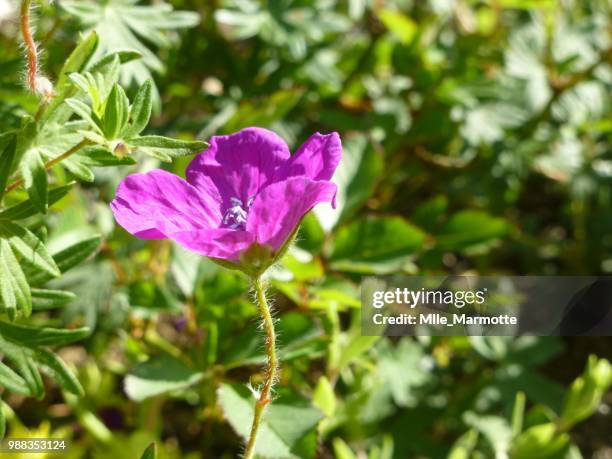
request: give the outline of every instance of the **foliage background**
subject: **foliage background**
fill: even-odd
[[[359,276],[372,273],[434,274],[456,272],[571,275],[612,273],[611,28],[610,1],[494,0],[365,0],[173,1],[173,14],[164,2],[65,1],[39,7],[37,36],[44,48],[44,68],[54,81],[82,31],[97,30],[99,57],[122,48],[139,51],[143,58],[122,65],[121,83],[131,97],[152,76],[155,81],[153,119],[146,133],[200,139],[254,125],[275,129],[295,148],[314,131],[340,131],[346,151],[335,181],[340,185],[339,211],[319,208],[305,220],[296,246],[270,276],[281,334],[282,375],[276,412],[271,411],[264,455],[330,458],[506,457],[611,457],[610,369],[597,381],[596,397],[577,397],[595,376],[587,371],[581,387],[569,386],[584,370],[589,353],[611,359],[611,338],[482,339],[446,338],[389,340],[359,337]],[[249,408],[246,380],[256,384],[262,355],[261,338],[246,279],[163,241],[139,241],[115,225],[107,204],[125,174],[161,166],[158,159],[136,154],[137,165],[97,169],[93,183],[80,182],[46,216],[31,218],[30,225],[43,233],[52,254],[80,240],[102,235],[96,255],[51,283],[52,288],[71,290],[77,297],[61,309],[40,313],[20,323],[68,328],[89,327],[87,338],[56,350],[80,379],[85,395],[77,398],[47,379],[44,398],[38,400],[1,389],[10,436],[63,436],[75,440],[71,457],[138,457],[151,441],[157,441],[162,458],[230,458],[238,455]],[[18,127],[24,114],[35,114],[39,101],[24,89],[19,35],[12,1],[0,1],[0,133]],[[54,168],[48,180],[58,186],[74,179],[74,171]],[[182,176],[189,157],[162,166]],[[553,425],[552,437],[539,429],[522,438],[520,433],[541,425]],[[4,205],[21,201],[26,193],[19,191]],[[574,415],[580,406],[587,406],[587,415]]]

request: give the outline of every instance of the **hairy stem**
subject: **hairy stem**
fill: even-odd
[[[253,278],[253,287],[255,291],[259,308],[267,338],[266,341],[267,366],[264,384],[256,403],[254,417],[249,438],[245,450],[244,459],[253,459],[255,452],[255,446],[257,435],[266,406],[271,403],[271,394],[276,378],[278,370],[278,362],[276,354],[276,337],[273,319],[266,298],[263,284],[260,277]]]
[[[37,45],[33,37],[33,33],[30,20],[31,0],[23,0],[21,5],[20,18],[20,25],[26,50],[28,66],[27,67],[27,84],[30,90],[37,93],[37,78],[39,69]]]
[[[45,169],[48,170],[65,159],[74,154],[84,147],[92,143],[88,140],[85,139],[80,142],[65,152],[55,158],[50,160],[45,163]],[[6,194],[22,185],[24,181],[23,178],[19,178],[6,187],[5,194]]]

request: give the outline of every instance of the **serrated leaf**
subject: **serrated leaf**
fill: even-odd
[[[199,21],[199,15],[194,12],[188,12],[174,11],[172,6],[165,2],[159,2],[152,5],[136,5],[131,2],[113,0],[102,4],[96,1],[70,0],[61,1],[61,7],[66,11],[80,20],[87,30],[96,30],[100,37],[100,43],[98,55],[103,56],[109,53],[117,52],[121,48],[129,48],[139,52],[142,59],[122,69],[122,80],[127,84],[137,81],[142,82],[152,77],[151,71],[160,72],[164,71],[164,65],[157,55],[144,44],[139,37],[143,37],[158,47],[167,47],[171,44],[165,31],[195,26]],[[159,96],[155,90],[156,105],[159,103]]]
[[[97,250],[101,242],[101,236],[97,235],[83,240],[61,251],[53,256],[58,266],[62,272],[64,272],[75,266],[88,258]]]
[[[68,291],[54,290],[33,288],[31,289],[32,305],[33,310],[37,311],[53,309],[61,307],[74,300],[77,296],[73,293]]]
[[[492,216],[483,211],[473,210],[466,210],[455,213],[442,227],[440,231],[436,236],[436,246],[441,250],[465,250],[471,247],[492,242],[506,235],[510,229],[508,224],[504,219]]]
[[[48,208],[47,195],[47,188],[48,182],[45,164],[39,152],[34,149],[30,149],[25,154],[20,163],[20,169],[24,182],[24,186],[33,204],[38,211],[42,213],[46,213]]]
[[[207,142],[199,141],[190,141],[174,139],[154,135],[149,136],[143,136],[128,140],[128,144],[135,147],[145,147],[145,151],[150,150],[157,152],[169,157],[174,158],[190,155],[200,152],[208,146]]]
[[[101,240],[101,236],[94,236],[76,243],[69,247],[53,255],[53,258],[60,271],[63,273],[90,257],[97,249],[99,247]],[[42,273],[37,273],[29,278],[31,285],[39,285],[51,279],[49,276]]]
[[[73,155],[62,162],[63,166],[71,173],[77,178],[85,182],[92,183],[95,179],[95,174],[84,162],[80,160],[80,157]]]
[[[106,106],[102,125],[104,134],[107,139],[110,140],[116,139],[127,121],[129,116],[128,110],[129,102],[124,91],[119,85],[115,84],[110,93],[106,102]]]
[[[0,220],[18,220],[28,218],[38,213],[31,200],[30,199],[10,207],[0,212]],[[51,206],[65,196],[72,187],[73,183],[69,183],[69,184],[49,190],[48,197],[48,204]]]
[[[29,347],[44,346],[63,346],[83,339],[90,335],[90,329],[85,327],[77,329],[61,329],[12,324],[0,322],[0,334],[6,339]]]
[[[131,373],[126,377],[124,387],[126,393],[131,400],[140,401],[150,397],[169,392],[184,389],[193,385],[200,381],[203,377],[203,373],[191,369],[180,361],[169,356],[153,357],[146,362],[137,365]]]
[[[55,277],[61,274],[54,260],[48,253],[45,246],[35,235],[25,228],[10,222],[5,221],[0,223],[0,236],[8,241],[14,252],[19,254],[25,262],[36,269]]]
[[[0,155],[0,200],[4,195],[8,180],[12,170],[12,166],[15,159],[17,144],[16,136],[10,135],[11,139],[7,141],[2,150],[2,152]]]
[[[33,353],[33,357],[36,362],[41,365],[44,371],[51,377],[65,390],[77,396],[83,396],[84,392],[83,388],[77,379],[69,369],[63,360],[53,353],[45,349],[36,349]]]
[[[84,149],[72,157],[73,158],[82,164],[92,167],[103,167],[127,165],[132,165],[136,163],[135,159],[131,156],[119,157],[112,154],[107,148],[99,146],[92,146]]]
[[[6,354],[8,359],[12,362],[17,371],[25,381],[31,396],[41,399],[44,394],[44,388],[41,376],[33,360],[27,353],[27,349],[16,346],[12,346],[13,350],[10,354]],[[6,342],[0,335],[0,341],[4,341],[0,347],[1,350]]]
[[[17,308],[23,311],[24,316],[29,316],[31,312],[32,304],[30,289],[24,274],[16,258],[8,241],[4,239],[0,239],[0,298],[6,310],[10,320],[15,320]]]
[[[426,234],[400,217],[365,217],[339,229],[336,236],[332,253],[330,257],[333,268],[349,272],[372,273],[383,274],[399,270],[407,261],[408,257],[414,254],[424,244]]]
[[[91,108],[86,104],[78,99],[70,98],[71,99],[66,99],[65,103],[82,119],[88,123],[96,132],[102,133],[102,129],[94,119],[92,116]]]
[[[266,458],[294,458],[309,459],[313,457],[316,452],[316,426],[323,416],[321,412],[314,408],[304,399],[291,395],[279,396],[267,409],[263,417],[255,448],[256,453]],[[242,386],[222,384],[218,392],[218,398],[226,418],[237,433],[244,438],[248,437],[254,413],[254,400],[251,392]],[[308,444],[314,435],[315,448]]]
[[[147,80],[139,89],[134,99],[134,101],[130,111],[130,119],[129,123],[121,137],[128,139],[137,136],[146,128],[151,116],[153,104],[153,84],[151,80]]]
[[[107,54],[103,57],[92,65],[89,71],[93,73],[98,72],[103,72],[109,65],[113,64],[115,60],[118,60],[120,65],[126,63],[142,58],[142,54],[137,51],[133,50],[119,50],[109,54]]]

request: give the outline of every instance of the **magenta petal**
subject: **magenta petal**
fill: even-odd
[[[287,239],[295,230],[306,213],[310,211],[319,202],[332,202],[335,196],[337,187],[332,182],[324,181],[315,181],[305,177],[293,177],[283,181],[272,184],[259,193],[250,209],[247,222],[247,231],[253,233],[256,242],[270,246],[276,251],[283,246]]]
[[[244,203],[257,194],[262,188],[275,180],[275,174],[280,165],[290,159],[290,153],[284,140],[273,132],[265,129],[252,127],[244,129],[232,135],[211,137],[210,147],[195,158],[189,165],[186,172],[187,180],[197,187],[208,193],[217,190],[219,196],[223,197],[224,207],[226,208],[231,197],[238,198]]]
[[[288,162],[284,164],[279,174],[281,177],[286,178],[294,176],[305,176],[314,180],[330,180],[332,177],[340,161],[342,153],[342,147],[340,138],[338,133],[334,132],[326,135],[315,133],[302,145]]]
[[[239,261],[241,253],[245,251],[253,243],[253,236],[249,233],[245,231],[226,229],[216,229],[214,230],[199,230],[181,231],[168,235],[174,240],[187,249],[204,256],[223,259],[231,261]]]
[[[111,202],[111,208],[118,223],[130,233],[143,239],[159,239],[167,237],[169,231],[209,228],[218,227],[221,221],[220,203],[211,197],[206,195],[179,177],[163,170],[155,170],[142,174],[133,174],[125,178],[120,184],[117,190],[115,199]]]

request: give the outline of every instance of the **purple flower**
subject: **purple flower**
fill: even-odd
[[[285,142],[274,133],[266,129],[251,127],[231,135],[212,137],[208,149],[196,156],[186,170],[186,180],[163,170],[127,176],[119,186],[111,207],[118,223],[130,233],[142,239],[155,239],[170,238],[190,250],[205,256],[239,265],[245,264],[245,258],[266,256],[267,264],[277,257],[296,230],[301,220],[318,202],[330,202],[335,206],[336,184],[329,182],[341,158],[342,149],[339,135],[335,133],[324,135],[317,133],[310,137],[292,157]]]

